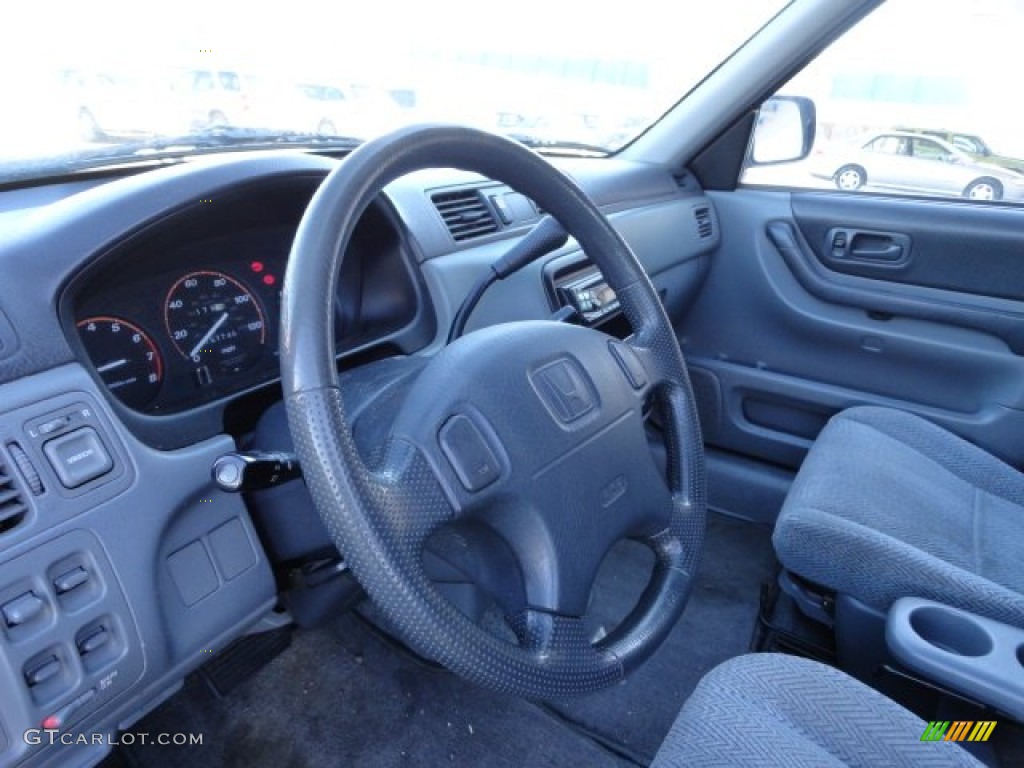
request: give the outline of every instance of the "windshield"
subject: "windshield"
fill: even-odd
[[[538,149],[599,155],[615,151],[636,137],[785,5],[781,0],[721,0],[708,4],[666,4],[661,0],[636,0],[610,14],[583,4],[527,0],[504,6],[474,2],[331,3],[296,2],[266,8],[252,3],[185,0],[168,5],[109,0],[65,2],[17,3],[4,8],[6,40],[0,52],[5,81],[0,138],[0,180],[48,176],[164,155],[287,142],[328,145],[370,138],[410,122],[458,122],[506,134]]]

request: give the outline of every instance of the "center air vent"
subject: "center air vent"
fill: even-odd
[[[709,206],[702,206],[694,209],[697,233],[700,239],[708,239],[712,237],[714,233],[714,224]]]
[[[0,461],[0,534],[13,528],[20,523],[28,511],[27,505],[16,483],[11,470]]]
[[[438,193],[432,195],[431,199],[441,216],[454,241],[462,241],[492,233],[497,231],[498,226],[494,213],[477,189]]]

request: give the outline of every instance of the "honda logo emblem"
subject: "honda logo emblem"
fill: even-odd
[[[564,423],[572,423],[595,408],[595,397],[588,378],[579,363],[570,358],[562,358],[532,372],[531,377],[535,388],[544,403],[555,418]]]

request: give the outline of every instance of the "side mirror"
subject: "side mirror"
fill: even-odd
[[[763,103],[758,112],[750,143],[748,165],[768,165],[798,161],[808,156],[814,143],[816,128],[816,109],[813,101],[809,98],[794,96],[774,96]]]

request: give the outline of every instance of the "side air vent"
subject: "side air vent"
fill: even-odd
[[[0,462],[0,534],[4,533],[18,525],[28,512],[28,507],[15,481],[13,473],[9,467]]]
[[[498,225],[493,212],[478,190],[460,190],[451,192],[436,193],[430,198],[441,216],[453,239],[459,242],[492,233],[498,231]]]
[[[698,237],[703,240],[712,238],[714,234],[714,223],[711,214],[710,208],[706,206],[701,206],[694,209],[694,212]]]

